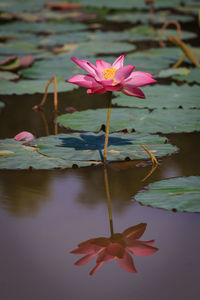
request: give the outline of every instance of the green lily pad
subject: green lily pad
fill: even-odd
[[[0,80],[0,94],[4,95],[19,94],[17,95],[27,94],[44,93],[46,85],[47,83],[50,78],[49,76],[48,80],[22,80],[18,82],[12,82],[5,80]],[[57,91],[60,92],[69,91],[75,89],[76,87],[70,84],[63,81],[59,82],[59,80],[58,79],[57,86]],[[48,93],[52,93],[54,89],[53,84],[51,84],[48,89]]]
[[[134,13],[120,13],[108,16],[109,17],[106,17],[107,20],[117,22],[126,22],[135,23],[139,22],[144,24],[149,23],[149,19],[150,15],[149,12],[136,12]],[[188,22],[193,20],[193,16],[183,15],[178,15],[172,14],[168,11],[164,11],[164,12],[155,13],[153,19],[153,23],[156,24],[162,24],[169,20],[174,20],[180,22]]]
[[[48,79],[53,76],[56,76],[64,78],[69,78],[77,74],[83,73],[83,70],[80,68],[70,59],[71,55],[66,57],[66,53],[64,57],[54,57],[51,59],[45,59],[40,61],[36,61],[32,66],[26,69],[21,72],[24,78],[39,79]]]
[[[195,67],[197,68],[189,69],[190,71],[188,75],[180,76],[182,75],[176,75],[172,76],[172,78],[177,80],[180,81],[185,81],[189,83],[200,83],[200,67]]]
[[[162,108],[173,109],[182,107],[183,109],[196,108],[200,109],[199,94],[200,90],[199,86],[193,86],[193,87],[185,85],[183,86],[177,86],[175,83],[169,86],[157,84],[153,86],[148,86],[141,88],[146,96],[146,99],[142,100],[142,99],[130,97],[123,94],[121,94],[116,98],[112,99],[112,103],[120,106],[124,106],[141,108],[160,109]]]
[[[174,75],[187,75],[191,72],[190,71],[189,69],[184,67],[185,68],[171,68],[164,70],[160,71],[158,75],[159,78],[165,78],[170,77]]]
[[[71,168],[75,164],[79,166],[88,166],[92,164],[91,162],[83,161],[77,161],[65,160],[58,158],[56,154],[55,157],[47,157],[39,153],[36,148],[22,145],[21,143],[16,141],[12,139],[6,139],[4,140],[0,140],[0,169],[27,169],[31,168],[38,169],[43,169],[66,168]]]
[[[67,20],[62,20],[62,22],[53,22],[48,21],[44,22],[28,22],[20,21],[9,23],[8,23],[1,25],[2,31],[5,33],[9,32],[9,34],[15,34],[19,35],[23,33],[26,33],[30,35],[30,33],[41,33],[47,31],[52,34],[65,33],[67,32],[67,34],[70,32],[81,32],[79,31],[84,30],[88,27],[86,25],[78,23],[74,23],[66,21]]]
[[[197,130],[198,132],[200,129],[200,115],[198,110],[188,110],[175,109],[157,110],[153,110],[152,112],[147,109],[121,108],[116,108],[111,111],[110,130],[111,132],[120,130],[125,129],[130,130],[134,129],[136,132],[149,133],[154,133],[158,132],[165,133],[190,132]],[[75,130],[94,131],[100,131],[102,124],[106,125],[107,109],[98,109],[96,110],[88,110],[80,112],[76,112],[72,114],[66,114],[62,115],[57,118],[57,123],[61,126]]]
[[[37,139],[31,143],[36,145],[39,153],[49,157],[56,157],[69,160],[82,160],[103,161],[103,153],[105,137],[105,133],[92,134],[94,133],[75,133],[71,134],[60,134],[56,136],[51,136]],[[132,160],[135,159],[145,159],[150,157],[148,155],[140,145],[145,145],[156,156],[163,156],[178,151],[176,147],[166,143],[167,139],[157,135],[139,134],[134,134],[114,133],[109,136],[107,159],[111,161],[122,160],[128,157]]]
[[[136,66],[136,70],[139,71],[143,71],[151,73],[156,76],[160,70],[170,67],[169,66],[174,64],[182,57],[183,53],[180,48],[175,47],[171,47],[171,48],[166,47],[166,48],[151,49],[139,52],[132,53],[127,55],[126,60],[126,64],[132,64]],[[197,58],[198,59],[200,59],[200,48],[190,47],[193,52]],[[184,62],[186,62],[190,64],[192,64],[190,60],[186,58],[185,58]]]
[[[1,79],[6,80],[12,80],[17,79],[20,77],[16,74],[11,72],[5,71],[0,71],[0,80],[3,80]],[[1,86],[1,82],[0,84]]]
[[[81,133],[74,133],[72,134],[61,134],[54,136],[42,137],[31,142],[32,147],[30,146],[25,146],[20,142],[15,141],[11,139],[0,140],[0,169],[26,169],[31,167],[37,169],[70,168],[74,165],[83,166],[95,165],[101,163],[103,159],[103,154],[105,135],[101,133],[97,134],[89,133],[85,134]],[[150,157],[148,155],[140,145],[145,145],[156,156],[163,156],[178,151],[176,147],[166,143],[166,138],[155,135],[135,134],[130,134],[116,133],[110,135],[108,147],[107,159],[112,161],[123,160],[128,157],[131,159],[145,159]]]
[[[200,212],[200,176],[189,176],[191,177],[186,177],[172,178],[156,182],[151,184],[147,186],[148,190],[142,191],[137,194],[134,199],[144,205],[149,205],[153,207],[166,209],[168,210],[172,210],[192,212]]]
[[[27,54],[34,54],[41,53],[44,51],[40,49],[35,48],[37,47],[36,46],[30,43],[23,41],[13,41],[11,42],[10,42],[3,44],[0,45],[0,54],[6,55],[10,55]]]

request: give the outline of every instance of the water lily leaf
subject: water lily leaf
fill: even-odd
[[[102,162],[103,155],[102,153],[104,146],[105,135],[101,133],[97,134],[88,133],[84,134],[75,133],[73,134],[61,134],[54,136],[43,137],[32,141],[30,146],[25,146],[20,142],[10,139],[0,140],[0,169],[26,169],[31,167],[37,169],[68,168],[70,168],[74,165],[81,167],[82,166],[96,165]],[[129,134],[117,133],[110,135],[108,149],[108,160],[123,160],[128,157],[131,159],[144,159],[148,158],[147,152],[143,150],[140,145],[144,143],[155,156],[163,156],[178,151],[176,147],[166,143],[166,138],[152,135],[136,134]]]
[[[15,69],[19,66],[19,58],[16,56],[15,55],[7,57],[0,61],[0,69],[3,70],[7,71]]]
[[[190,70],[189,74],[183,76],[177,75],[172,76],[172,78],[177,80],[180,81],[185,81],[189,83],[200,83],[200,69],[198,66],[197,68],[189,69]]]
[[[130,51],[132,51],[136,49],[136,46],[131,44],[118,42],[107,41],[101,42],[103,41],[98,41],[92,42],[94,41],[90,41],[85,43],[80,43],[78,48],[74,51],[73,55],[75,55],[81,57],[92,56],[100,54],[119,53],[126,53]]]
[[[111,111],[110,131],[116,131],[124,129],[130,130],[134,129],[136,132],[151,133],[161,132],[164,133],[187,132],[191,132],[196,130],[200,131],[200,115],[198,110],[185,110],[177,109],[157,110],[153,110],[152,112],[147,109],[123,108],[116,108]],[[102,124],[106,124],[107,109],[98,109],[96,110],[88,110],[80,112],[75,112],[72,114],[67,114],[59,116],[57,119],[58,124],[67,128],[70,128],[74,130],[95,131],[100,131]]]
[[[199,93],[200,89],[199,86],[193,86],[193,87],[185,85],[183,86],[177,86],[175,83],[169,86],[164,85],[160,85],[148,86],[141,88],[146,96],[146,100],[137,99],[139,98],[134,98],[121,94],[116,98],[112,99],[112,103],[120,106],[124,106],[141,108],[160,109],[165,108],[169,109],[182,108],[186,109],[191,108],[196,108],[200,109]]]
[[[126,22],[135,23],[139,22],[144,24],[149,23],[149,19],[150,15],[149,12],[137,12],[133,13],[120,13],[116,14],[106,17],[107,20],[117,22]],[[169,20],[174,20],[180,22],[188,22],[193,20],[193,16],[184,15],[180,15],[170,14],[172,13],[168,11],[164,11],[164,12],[155,13],[153,19],[153,23],[156,24],[162,24]]]
[[[15,41],[17,42],[11,41],[13,42],[9,42],[0,45],[0,54],[7,55],[29,54],[34,54],[43,52],[43,50],[38,49],[32,44],[22,41]]]
[[[46,80],[22,80],[18,82],[12,82],[5,80],[0,80],[0,94],[4,95],[19,94],[17,95],[27,94],[44,93],[45,88],[48,81]],[[58,80],[57,85],[57,90],[58,92],[65,91],[69,91],[74,89],[75,87],[63,81]],[[50,85],[49,90],[48,88],[48,93],[52,93],[53,91],[53,85]],[[49,77],[48,80],[50,79]]]
[[[160,70],[168,68],[169,66],[174,64],[182,57],[183,53],[180,48],[174,47],[170,48],[169,47],[165,48],[151,49],[139,52],[132,53],[127,55],[126,62],[128,64],[133,64],[137,67],[137,71],[143,71],[151,73],[155,76]],[[191,47],[191,49],[196,57],[199,59],[200,57],[200,50],[199,48]],[[191,62],[189,59],[185,58],[184,62],[191,64]]]
[[[0,71],[0,87],[1,85],[1,80],[13,80],[18,78],[20,77],[16,74],[11,72],[4,71]]]
[[[40,61],[36,61],[32,66],[26,69],[21,72],[24,78],[39,79],[48,79],[53,76],[63,77],[64,79],[69,78],[74,75],[76,74],[83,73],[83,71],[75,64],[73,62],[70,58],[72,56],[67,56],[66,53],[64,57],[53,57],[50,61],[49,59],[45,59]]]
[[[190,71],[189,69],[184,67],[185,68],[172,68],[160,71],[158,75],[159,78],[165,78],[170,77],[174,75],[187,75],[191,72]]]
[[[11,139],[7,139],[3,140],[0,140],[0,169],[27,169],[31,168],[38,169],[42,169],[65,168],[71,168],[75,164],[81,166],[86,166],[91,165],[91,162],[86,162],[82,161],[78,162],[63,160],[57,157],[58,156],[52,157],[47,157],[39,153],[36,148],[22,145],[22,143],[15,141]]]
[[[100,133],[96,134],[92,133],[75,133],[71,134],[60,134],[56,136],[42,137],[31,143],[37,146],[39,153],[49,157],[56,157],[69,160],[82,160],[103,161],[103,153],[105,137],[105,133]],[[143,143],[156,156],[163,156],[177,151],[177,148],[171,145],[166,143],[167,139],[156,135],[140,134],[134,134],[114,133],[109,136],[107,159],[112,161],[119,160],[123,160],[128,157],[131,159],[145,159],[150,157],[148,155],[141,146]]]
[[[62,22],[56,21],[36,22],[28,22],[18,21],[1,25],[2,30],[4,33],[15,34],[19,35],[23,33],[26,33],[30,35],[30,33],[37,33],[37,34],[41,33],[49,32],[49,34],[54,34],[70,32],[81,32],[79,31],[84,30],[88,27],[86,25],[79,23],[73,23],[66,20],[62,20]]]
[[[149,205],[153,207],[161,208],[169,210],[185,211],[190,212],[200,212],[200,176],[190,176],[188,177],[172,178],[156,182],[151,184],[147,186],[148,190],[141,191],[133,198],[144,205]]]

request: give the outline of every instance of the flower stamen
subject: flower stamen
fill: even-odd
[[[102,71],[102,72],[104,76],[105,79],[114,79],[114,76],[117,70],[118,69],[112,68],[107,68]]]

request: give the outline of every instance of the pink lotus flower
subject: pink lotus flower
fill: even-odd
[[[88,73],[90,74],[85,75],[76,75],[70,78],[68,82],[84,87],[88,88],[87,93],[92,94],[102,94],[108,91],[120,91],[127,95],[141,98],[145,98],[144,93],[137,87],[140,87],[157,82],[153,78],[151,74],[145,72],[135,71],[137,72],[132,72],[136,66],[130,65],[123,66],[124,60],[125,55],[122,55],[116,59],[112,65],[109,63],[102,60],[96,60],[96,66],[89,62],[84,60],[77,59],[73,57],[71,58],[74,62]]]
[[[21,132],[14,137],[15,140],[18,141],[23,141],[26,143],[24,143],[25,145],[31,142],[35,138],[32,133],[26,131],[22,131],[24,132]]]
[[[133,273],[137,272],[134,265],[133,259],[129,253],[131,253],[137,256],[146,256],[151,255],[156,252],[158,248],[153,247],[154,240],[148,241],[141,241],[137,240],[143,235],[147,224],[141,223],[137,225],[126,229],[121,235],[120,233],[114,234],[110,238],[102,237],[91,239],[88,240],[79,244],[77,249],[70,252],[76,254],[86,254],[82,258],[75,262],[75,265],[81,266],[87,263],[93,259],[97,254],[96,266],[91,270],[90,275],[93,275],[102,265],[105,262],[116,259],[120,266],[127,271]]]

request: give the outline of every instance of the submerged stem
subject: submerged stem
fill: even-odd
[[[110,122],[111,108],[112,96],[112,92],[108,92],[110,93],[109,98],[108,111],[107,115],[106,128],[105,138],[104,149],[104,165],[106,162],[107,154],[108,140],[109,132]]]
[[[111,236],[112,237],[114,233],[113,224],[112,212],[111,207],[110,193],[109,186],[108,178],[107,169],[105,165],[104,166],[104,175],[105,189],[106,193],[107,205],[109,217],[110,228]]]

